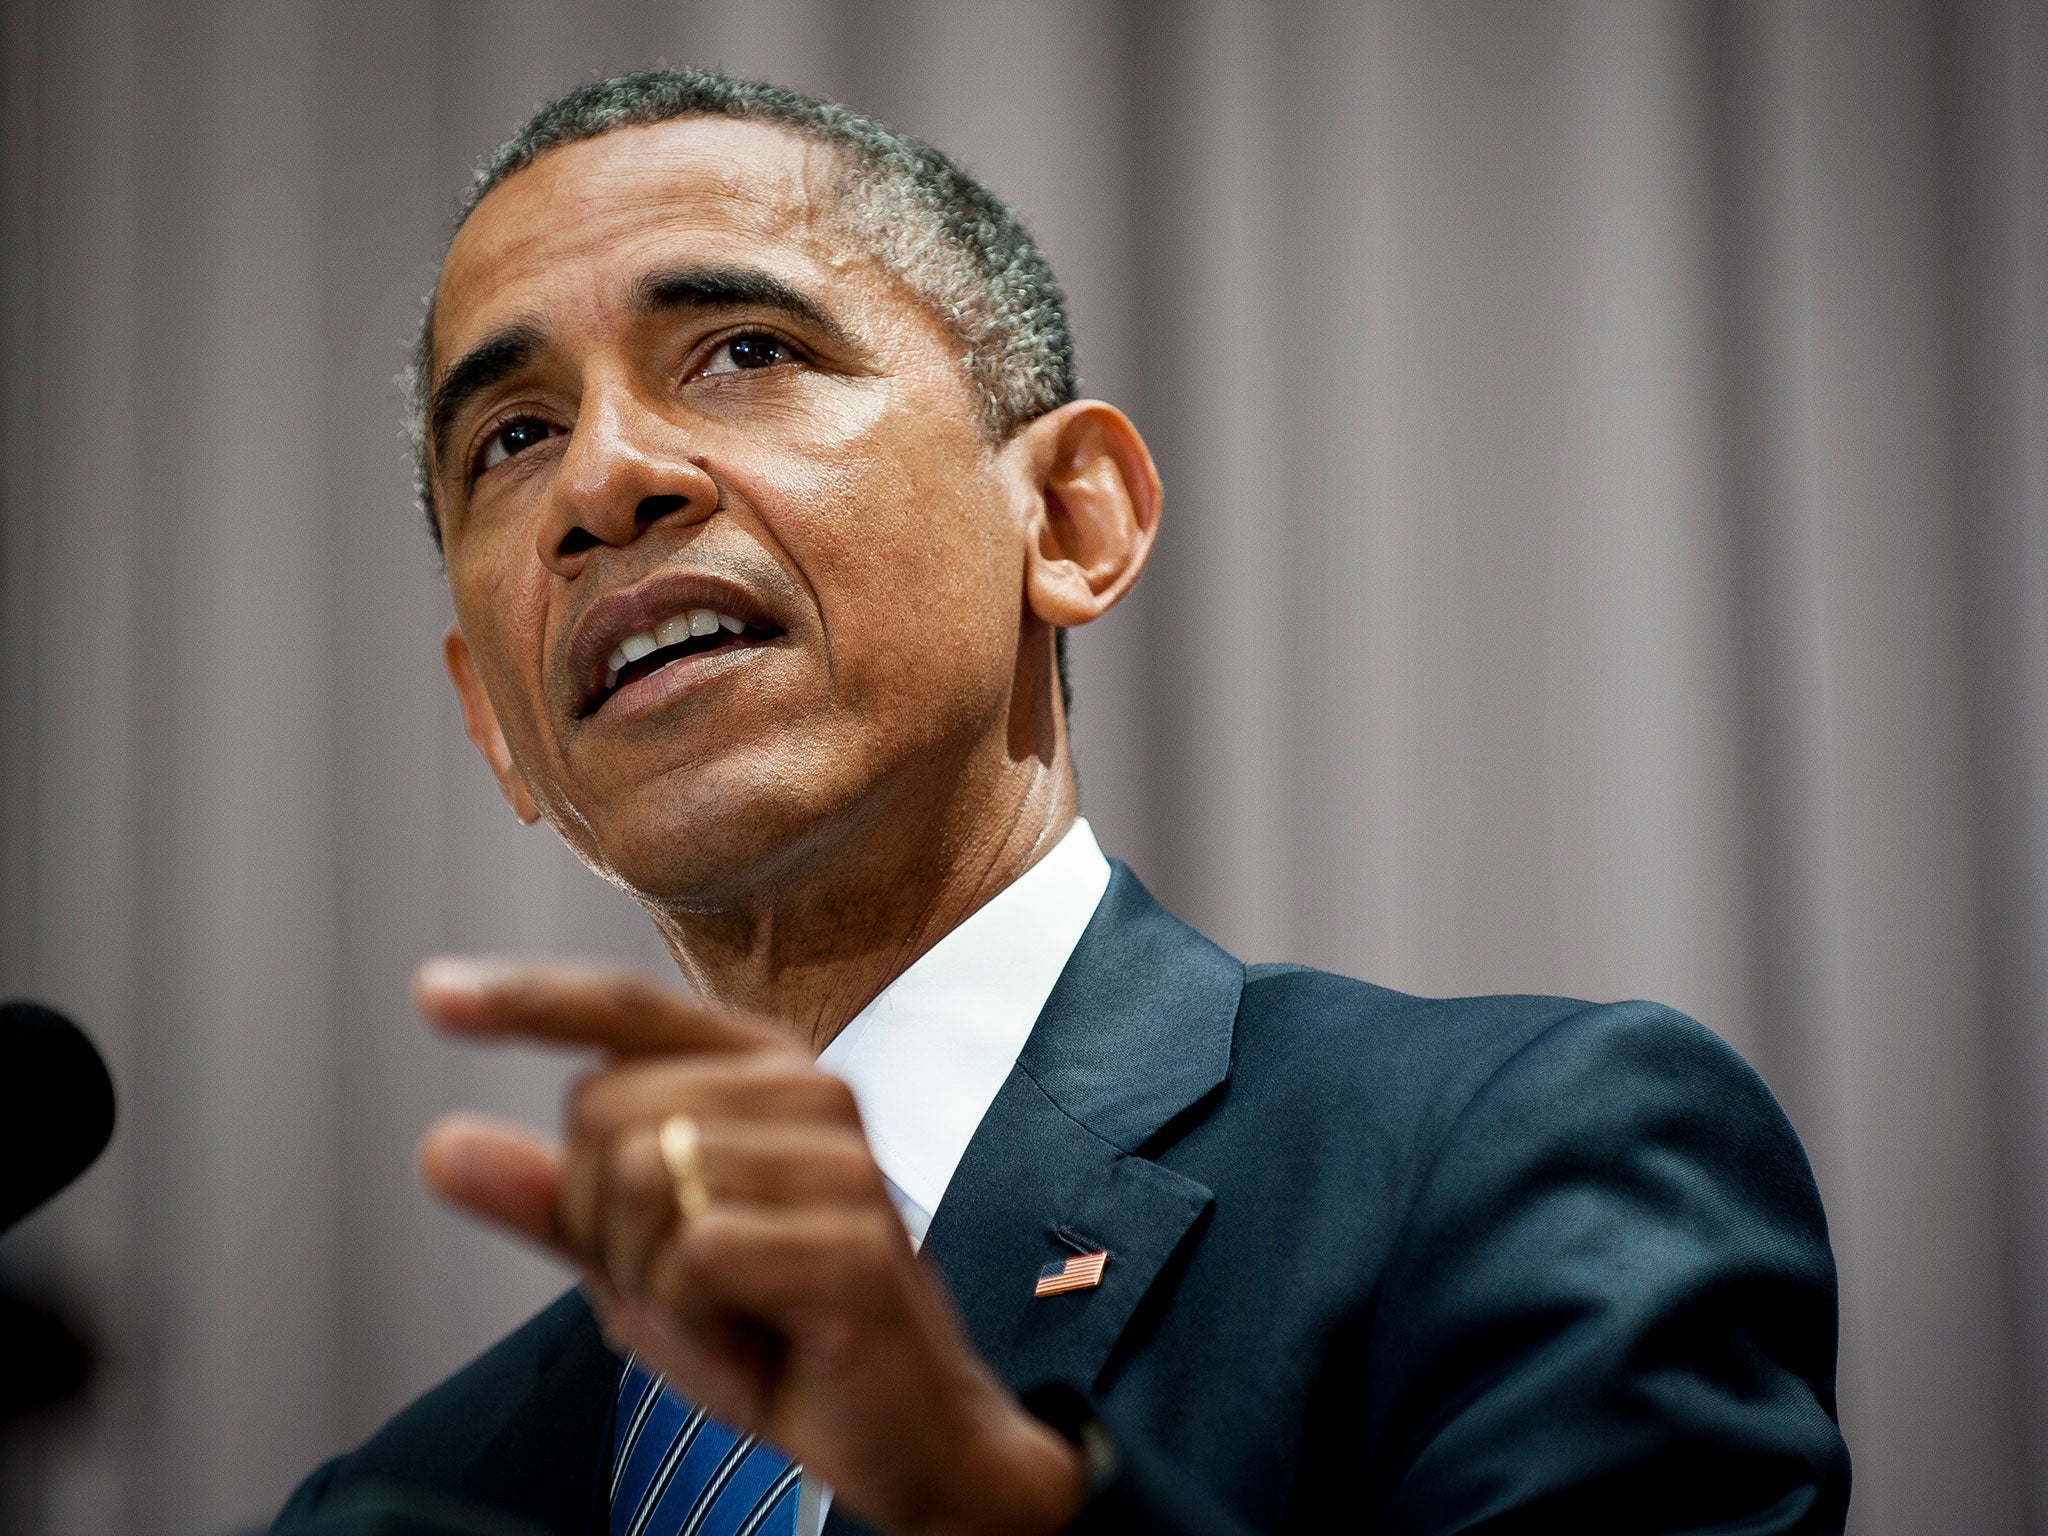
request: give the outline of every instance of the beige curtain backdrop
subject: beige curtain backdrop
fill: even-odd
[[[310,1462],[346,1444],[550,1295],[560,1276],[433,1207],[413,1182],[410,1144],[436,1110],[474,1104],[549,1121],[563,1067],[426,1039],[403,991],[416,958],[449,947],[663,960],[634,909],[504,812],[459,729],[434,653],[447,606],[408,492],[393,381],[465,169],[540,99],[598,73],[660,60],[718,63],[848,99],[941,143],[1027,211],[1073,295],[1088,390],[1127,403],[1156,446],[1170,492],[1160,558],[1133,602],[1076,642],[1083,791],[1101,835],[1183,913],[1250,958],[1299,958],[1423,992],[1517,989],[1664,999],[1698,1015],[1756,1060],[1793,1113],[1825,1185],[1844,1279],[1843,1412],[1858,1464],[1853,1528],[1870,1536],[2039,1530],[2048,1520],[2048,21],[2040,0],[1329,2],[453,0],[5,0],[4,755],[4,991],[49,997],[96,1031],[122,1084],[123,1128],[103,1166],[7,1246],[14,1270],[69,1284],[99,1315],[112,1361],[90,1411],[40,1444],[27,1530],[207,1536],[263,1517]]]

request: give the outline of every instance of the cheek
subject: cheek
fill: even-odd
[[[869,442],[778,477],[790,555],[818,595],[835,674],[845,686],[864,681],[897,689],[912,680],[927,688],[999,671],[1007,682],[1007,648],[1013,645],[1022,593],[1022,553],[1008,533],[1000,489],[979,453],[979,444]]]
[[[507,735],[515,746],[535,740],[543,690],[543,664],[548,638],[549,612],[546,572],[531,559],[472,562],[459,574],[451,567],[451,586],[456,594],[456,611]]]

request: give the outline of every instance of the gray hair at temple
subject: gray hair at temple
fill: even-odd
[[[662,69],[618,76],[587,84],[539,108],[518,131],[479,166],[460,204],[450,240],[493,187],[547,151],[619,129],[702,115],[778,124],[839,153],[844,169],[837,211],[857,239],[948,326],[960,344],[962,366],[995,440],[1077,396],[1072,337],[1062,294],[1046,259],[1015,212],[934,147],[850,109],[780,87],[692,69]],[[418,494],[437,548],[440,540],[431,487],[426,415],[432,374],[430,298],[405,384]]]

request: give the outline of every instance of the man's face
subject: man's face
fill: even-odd
[[[713,118],[623,130],[549,152],[490,192],[449,252],[435,306],[432,472],[458,624],[518,773],[541,810],[588,861],[645,898],[685,904],[716,899],[942,795],[1003,732],[1024,616],[1028,480],[991,444],[950,334],[839,225],[830,152],[771,126]]]

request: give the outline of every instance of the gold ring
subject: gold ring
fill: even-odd
[[[658,1136],[661,1155],[673,1183],[676,1201],[683,1216],[689,1218],[701,1212],[710,1201],[710,1193],[702,1174],[700,1159],[701,1135],[697,1122],[687,1114],[676,1113],[662,1122]]]

